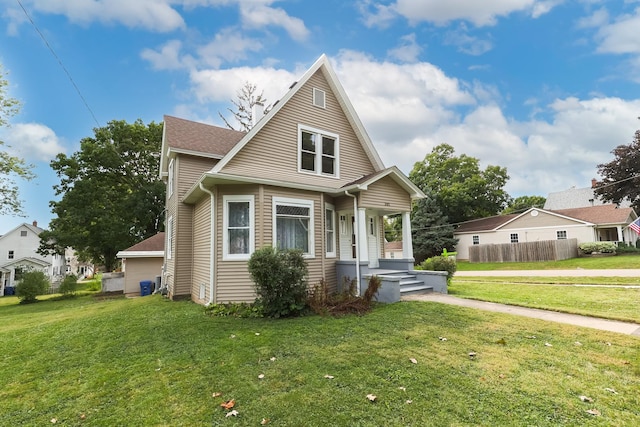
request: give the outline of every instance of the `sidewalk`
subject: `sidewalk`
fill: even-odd
[[[619,333],[636,336],[640,337],[640,324],[623,322],[590,317],[544,310],[474,300],[461,298],[450,295],[437,293],[431,293],[419,295],[411,295],[401,298],[405,301],[424,301],[441,303],[471,308],[488,311],[504,313],[540,319],[555,322]]]
[[[473,276],[477,277],[482,276],[505,277],[640,277],[640,269],[603,269],[599,270],[593,269],[572,269],[570,270],[501,270],[479,271],[457,271],[454,275],[458,277]]]

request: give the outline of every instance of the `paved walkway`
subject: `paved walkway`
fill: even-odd
[[[640,337],[640,324],[631,323],[609,320],[584,316],[537,309],[494,303],[461,298],[450,295],[437,293],[430,293],[419,295],[411,295],[403,297],[402,300],[409,300],[428,301],[460,306],[489,311],[505,313],[540,319],[555,322],[619,333],[636,336]],[[493,276],[498,272],[492,271]]]

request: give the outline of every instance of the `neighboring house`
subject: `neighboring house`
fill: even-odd
[[[391,259],[402,258],[403,248],[403,242],[399,241],[387,242],[385,240],[384,247],[384,258]]]
[[[597,183],[596,179],[592,179],[592,187],[578,188],[573,187],[567,190],[549,193],[544,205],[542,209],[549,210],[554,210],[580,208],[610,204],[610,202],[605,202],[594,194],[594,189]],[[631,205],[628,200],[623,200],[619,205],[619,207],[627,208]]]
[[[398,168],[384,166],[327,58],[324,54],[313,65],[263,117],[257,109],[254,115],[257,121],[247,134],[165,115],[160,172],[167,185],[165,263],[163,281],[171,298],[189,298],[201,304],[255,300],[255,290],[246,266],[251,254],[262,246],[301,249],[308,263],[310,286],[323,280],[334,290],[346,277],[363,282],[367,273],[391,269],[408,271],[413,267],[410,221],[412,199],[425,196]],[[383,215],[402,214],[404,248],[400,259],[389,260],[384,257],[384,238]]]
[[[44,230],[38,226],[36,220],[31,224],[23,223],[0,237],[0,295],[4,295],[6,287],[14,288],[24,272],[35,270],[44,272],[54,287],[58,284],[66,273],[66,262],[65,257],[57,255],[49,256],[42,256],[36,252],[40,242],[39,234]]]
[[[568,209],[551,210],[532,208],[520,214],[501,215],[464,222],[458,226],[454,232],[454,237],[459,239],[457,247],[457,258],[463,260],[469,259],[469,247],[473,245],[514,243],[576,238],[578,243],[602,241],[623,242],[634,244],[638,238],[637,234],[626,227],[638,217],[632,208],[622,208],[612,204],[602,205]]]
[[[124,274],[124,288],[123,292],[127,295],[141,294],[140,282],[145,281],[151,281],[155,283],[157,289],[160,285],[157,279],[162,276],[162,270],[164,259],[164,251],[165,233],[161,232],[137,244],[117,253],[117,257],[122,259],[122,271]]]

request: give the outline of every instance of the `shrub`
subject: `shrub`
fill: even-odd
[[[307,299],[307,285],[306,278],[308,274],[307,265],[300,250],[292,250],[282,251],[267,246],[254,252],[249,260],[248,269],[255,286],[258,297],[255,302],[262,308],[263,316],[276,318],[300,315],[306,307]]]
[[[65,277],[58,289],[58,290],[63,296],[68,297],[75,296],[76,291],[78,286],[77,281],[77,276],[72,274]]]
[[[22,304],[30,303],[38,301],[37,300],[36,296],[44,294],[48,291],[50,284],[44,273],[40,271],[32,271],[23,273],[21,280],[18,283],[16,287],[16,293]]]
[[[447,256],[435,256],[427,259],[420,264],[420,268],[423,270],[436,271],[447,271],[447,283],[450,284],[451,280],[456,272],[457,268],[456,260]]]
[[[212,304],[205,307],[205,313],[213,317],[225,317],[248,318],[256,318],[263,317],[261,307],[255,304],[243,303],[229,303],[225,304]]]
[[[369,280],[367,289],[362,297],[356,296],[356,289],[357,281],[349,278],[345,276],[343,291],[336,293],[330,293],[324,280],[314,287],[309,297],[309,305],[314,312],[318,314],[325,315],[340,316],[348,314],[363,314],[371,310],[374,296],[376,295],[382,283],[378,276],[372,276]]]
[[[578,247],[582,254],[603,253],[616,253],[617,247],[614,242],[587,242],[581,243]]]
[[[640,253],[640,249],[635,246],[631,244],[620,242],[616,250],[616,253],[621,254],[636,254]]]

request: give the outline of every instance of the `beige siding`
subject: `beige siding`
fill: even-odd
[[[363,207],[373,209],[400,211],[405,212],[411,210],[411,200],[410,195],[393,181],[393,179],[387,176],[370,185],[367,190],[361,192],[359,200],[359,207]]]
[[[140,281],[151,281],[155,282],[157,276],[161,276],[162,271],[163,259],[162,257],[150,257],[146,258],[129,258],[125,260],[125,278],[124,293],[127,295],[140,295]]]
[[[210,170],[216,162],[212,160],[195,156],[179,155],[175,164],[176,173],[176,192],[174,193],[176,209],[174,216],[174,247],[173,254],[174,262],[170,264],[172,280],[172,296],[187,296],[191,294],[192,284],[193,232],[193,206],[179,202],[185,194],[197,181],[202,174]]]
[[[211,272],[210,274],[211,256],[211,198],[208,196],[199,201],[194,207],[193,238],[192,282],[191,287],[191,297],[193,301],[203,304],[209,301],[210,295]],[[199,299],[201,286],[204,286],[205,291],[205,295],[203,299]]]
[[[542,212],[534,211],[539,213],[536,217],[529,214],[523,216],[502,227],[502,229],[517,229],[526,228],[562,226],[574,226],[582,224],[574,220],[572,220]]]
[[[356,135],[321,72],[319,70],[282,108],[239,153],[223,168],[223,172],[234,174],[288,181],[321,186],[339,187],[375,171]],[[298,124],[339,135],[339,162],[340,178],[338,179],[298,172]],[[312,91],[314,87],[326,91],[326,109],[312,106]]]

